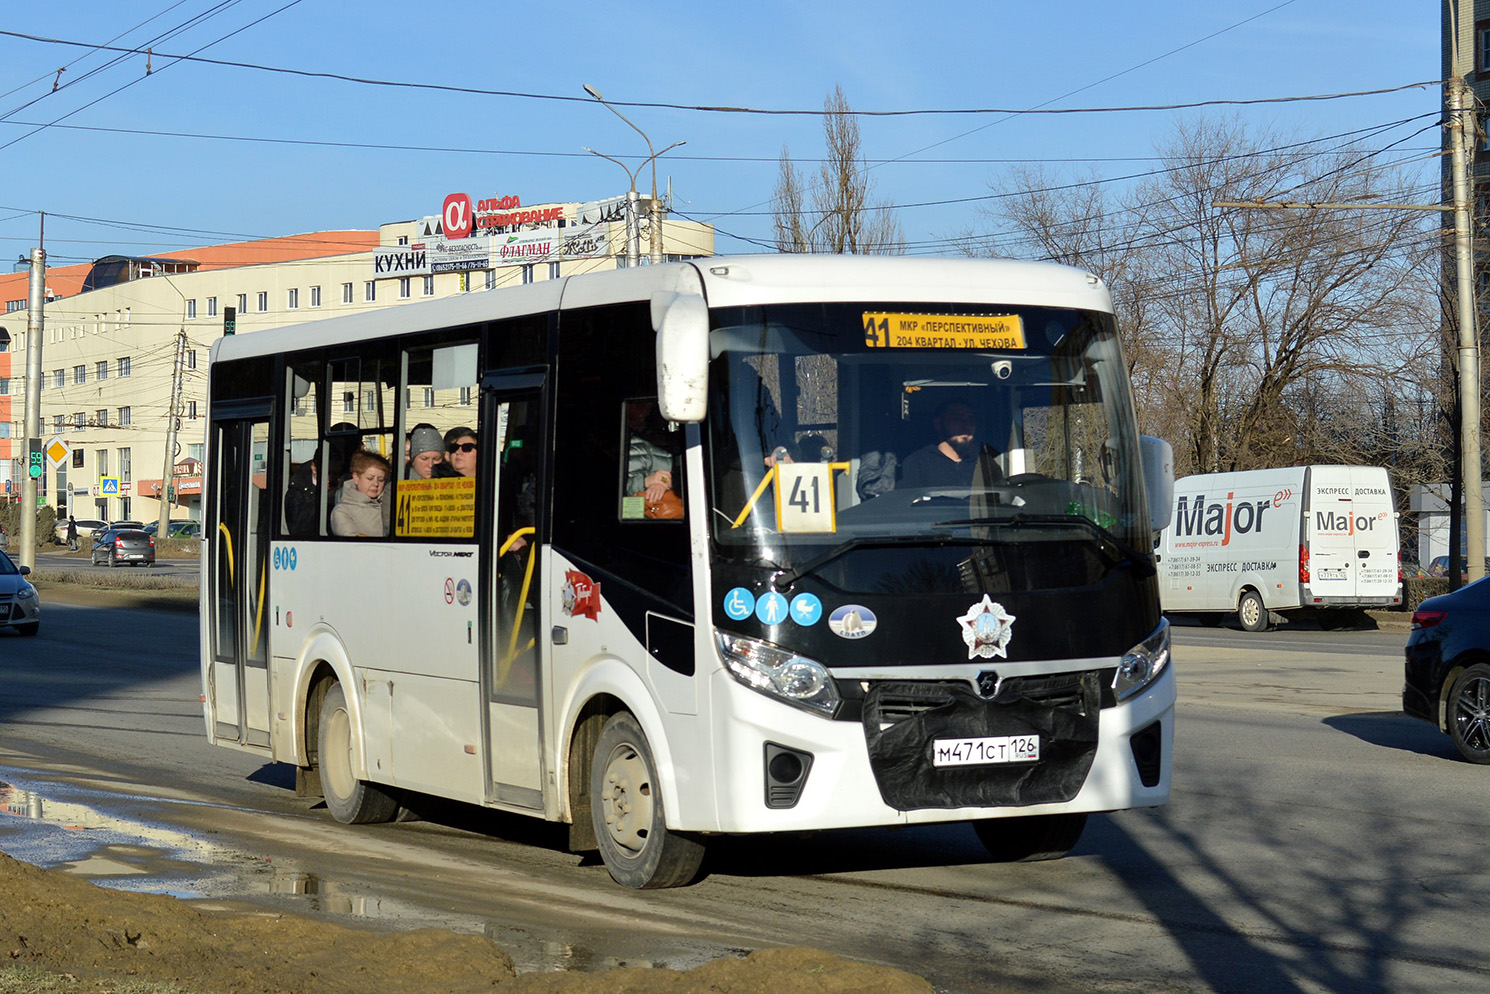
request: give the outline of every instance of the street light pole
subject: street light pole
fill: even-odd
[[[685,143],[681,140],[667,147],[660,152],[654,151],[649,138],[642,130],[607,102],[595,88],[588,84],[582,84],[585,91],[642,136],[647,145],[649,153],[648,159],[641,165],[651,164],[651,199],[650,210],[652,222],[650,233],[650,260],[654,265],[663,262],[663,252],[661,227],[662,213],[657,194],[655,160],[662,154]],[[633,173],[632,180],[630,202],[635,200],[635,182]]]
[[[628,184],[626,226],[626,253],[629,267],[636,267],[639,263],[639,225],[637,215],[637,205],[638,195],[635,185],[636,171],[628,169],[622,161],[582,145],[583,150],[617,164],[628,174]]]

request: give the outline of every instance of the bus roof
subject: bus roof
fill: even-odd
[[[710,308],[783,303],[852,301],[1056,306],[1111,312],[1110,296],[1104,284],[1088,272],[1056,264],[999,260],[784,254],[711,258],[595,273],[381,309],[222,338],[212,345],[212,360],[331,346],[341,342],[373,339],[556,310],[651,299],[652,294],[702,284]]]

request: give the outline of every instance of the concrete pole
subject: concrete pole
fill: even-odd
[[[162,474],[158,496],[160,504],[157,529],[157,543],[169,537],[169,525],[174,497],[171,492],[173,488],[173,472],[177,432],[176,427],[179,415],[184,353],[186,335],[183,327],[178,333],[174,360],[171,398],[168,414],[167,430],[164,450]]]
[[[1473,582],[1485,576],[1485,537],[1480,430],[1480,365],[1475,304],[1469,187],[1468,134],[1473,126],[1465,101],[1466,84],[1463,77],[1457,76],[1451,80],[1451,108],[1454,118],[1452,155],[1459,336],[1458,355],[1462,450],[1462,465],[1468,581]]]
[[[19,564],[34,568],[36,544],[36,514],[38,507],[38,484],[40,473],[45,471],[45,457],[42,451],[40,407],[45,290],[45,251],[41,246],[31,251],[29,283],[25,409],[26,473],[21,485],[20,544]],[[44,236],[44,215],[42,221]]]

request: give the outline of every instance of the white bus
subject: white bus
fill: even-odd
[[[1107,289],[1091,275],[1052,265],[962,260],[764,256],[661,265],[562,279],[222,339],[212,348],[202,655],[206,730],[212,741],[296,766],[298,787],[347,823],[389,820],[412,794],[431,794],[569,824],[572,848],[598,851],[614,879],[633,888],[681,885],[694,878],[711,835],[971,821],[994,855],[1007,859],[1059,856],[1076,843],[1089,813],[1165,804],[1169,794],[1175,684],[1150,548],[1167,517],[1173,470],[1166,443],[1140,437]],[[383,457],[392,476],[378,501],[363,488],[379,469]],[[358,505],[361,534],[348,534],[342,504]]]

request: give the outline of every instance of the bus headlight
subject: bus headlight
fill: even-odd
[[[1123,655],[1112,684],[1116,699],[1121,701],[1137,693],[1159,676],[1167,666],[1170,658],[1170,630],[1167,619],[1161,619],[1160,624],[1150,636]]]
[[[840,699],[835,685],[826,668],[819,662],[753,639],[718,632],[717,640],[722,658],[732,676],[746,686],[761,693],[820,715],[831,717],[835,711]]]

